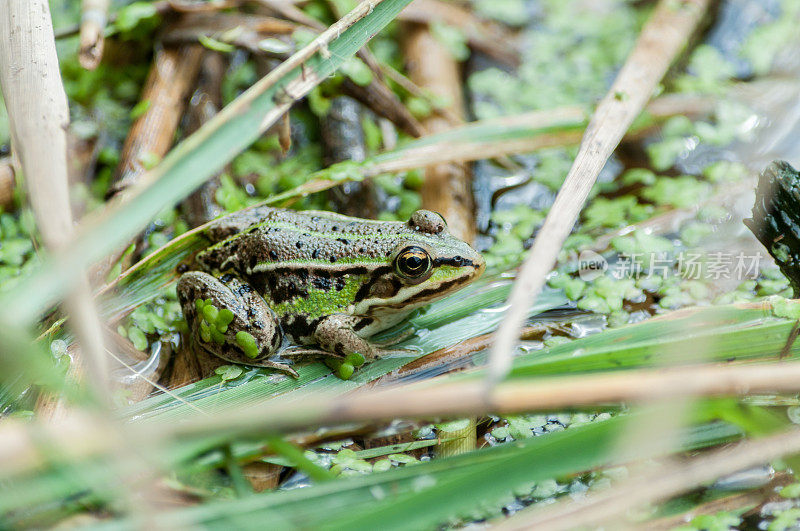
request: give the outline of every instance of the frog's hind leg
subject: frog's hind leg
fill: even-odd
[[[227,274],[217,277],[204,272],[192,271],[182,275],[178,283],[177,292],[193,341],[204,350],[226,360],[242,364],[274,368],[296,376],[296,372],[287,365],[270,361],[269,357],[278,350],[282,340],[282,334],[278,319],[260,295],[250,286],[233,275]]]

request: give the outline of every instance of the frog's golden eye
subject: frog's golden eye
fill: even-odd
[[[431,258],[427,251],[421,247],[417,246],[407,246],[399,252],[395,261],[395,268],[397,273],[401,276],[411,280],[418,279],[428,273],[431,268]]]

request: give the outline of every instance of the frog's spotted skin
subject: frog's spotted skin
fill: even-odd
[[[379,355],[379,350],[363,339],[398,322],[414,309],[454,291],[478,277],[485,267],[482,257],[467,244],[450,235],[440,215],[427,211],[416,211],[407,223],[363,220],[326,212],[302,212],[261,207],[222,218],[207,229],[207,234],[215,243],[195,258],[205,277],[193,271],[181,277],[178,289],[185,312],[191,314],[197,298],[208,299],[205,290],[215,294],[214,302],[231,309],[236,316],[230,326],[223,348],[205,341],[204,347],[225,358],[231,360],[230,351],[241,350],[229,336],[244,330],[256,337],[261,355],[244,363],[258,364],[278,350],[275,338],[282,334],[298,345],[317,345],[317,352],[341,356],[356,352],[368,357]],[[263,304],[252,304],[253,291],[263,298]],[[245,307],[252,315],[241,313]]]

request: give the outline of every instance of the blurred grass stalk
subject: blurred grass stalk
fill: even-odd
[[[555,411],[583,406],[637,402],[645,400],[711,396],[732,396],[757,393],[790,393],[800,391],[800,361],[789,361],[780,363],[731,365],[727,366],[714,364],[664,369],[644,369],[595,374],[539,378],[516,378],[500,384],[487,396],[480,380],[440,382],[425,382],[378,391],[362,391],[341,396],[329,393],[307,393],[302,402],[280,398],[214,416],[196,415],[180,423],[160,422],[158,418],[129,424],[128,428],[137,435],[137,440],[197,440],[216,434],[225,434],[225,438],[282,432],[354,422],[379,421],[397,418],[453,418],[460,415],[503,414],[536,411]],[[59,440],[58,452],[73,459],[82,459],[114,449],[116,439],[106,423],[90,417],[71,415],[59,424],[26,423],[6,421],[0,425],[0,474],[7,478],[41,467],[54,457],[36,442],[43,433],[50,433]]]
[[[499,521],[494,528],[505,531],[535,529],[562,530],[585,526],[596,526],[604,524],[627,509],[666,500],[670,497],[703,485],[723,476],[800,452],[800,429],[794,428],[778,434],[751,441],[744,441],[733,446],[711,451],[682,461],[667,460],[657,465],[650,465],[647,470],[628,481],[592,496],[585,500],[574,500],[570,505],[558,504],[544,508],[533,507],[528,508],[505,520]]]

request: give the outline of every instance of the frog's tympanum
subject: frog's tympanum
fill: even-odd
[[[270,367],[294,373],[289,366],[268,359],[274,355],[317,355],[339,360],[340,375],[348,377],[354,366],[391,352],[368,340],[371,335],[395,325],[415,309],[467,285],[482,273],[485,260],[466,243],[451,235],[442,216],[424,209],[414,213],[408,222],[373,221],[316,211],[295,211],[262,207],[236,213],[213,222],[205,232],[214,244],[195,256],[196,270],[185,272],[180,278],[177,290],[195,345],[231,362]]]

